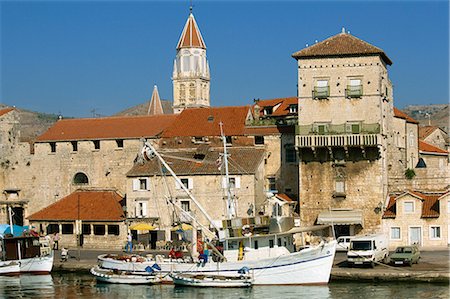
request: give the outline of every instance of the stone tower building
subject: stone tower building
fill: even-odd
[[[179,113],[184,109],[190,107],[210,107],[210,77],[209,66],[206,55],[206,46],[192,12],[191,12],[184,27],[177,46],[177,54],[174,62],[173,77],[173,105],[174,113]]]
[[[293,54],[298,63],[299,124],[296,139],[296,146],[299,152],[300,206],[302,225],[323,224],[334,224],[337,235],[351,235],[359,233],[374,232],[380,230],[382,210],[388,194],[388,175],[389,147],[394,116],[392,84],[388,76],[387,66],[393,64],[384,51],[347,33],[343,32]]]

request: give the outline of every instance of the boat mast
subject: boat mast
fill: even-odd
[[[225,185],[227,196],[227,215],[228,219],[232,219],[236,216],[234,204],[230,188],[230,183],[228,165],[228,157],[226,143],[226,138],[223,132],[223,123],[221,122],[218,124],[220,125],[221,137],[223,144],[224,149],[223,158],[224,163],[225,167],[225,181],[226,179]]]
[[[150,159],[153,155],[157,157],[174,178],[179,186],[183,189],[190,198],[196,205],[212,226],[218,231],[220,230],[218,226],[213,222],[213,220],[206,211],[181,181],[174,172],[171,168],[165,161],[162,157],[150,143],[146,141],[144,143],[144,148],[142,149],[142,153],[145,159]],[[216,238],[214,233],[208,229],[204,229],[212,236],[210,237]]]

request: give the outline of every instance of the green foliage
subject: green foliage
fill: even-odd
[[[412,180],[416,175],[415,171],[412,169],[409,168],[405,170],[405,177],[410,180]]]

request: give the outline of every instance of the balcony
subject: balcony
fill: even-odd
[[[333,147],[368,147],[381,145],[380,124],[358,124],[359,130],[355,130],[355,125],[347,123],[347,124],[336,125],[328,124],[326,126],[326,130],[321,129],[322,125],[318,126],[313,124],[309,125],[301,125],[297,127],[296,134],[296,147],[301,148]]]
[[[347,85],[345,92],[347,98],[360,98],[363,94],[363,86],[361,85]]]
[[[324,99],[328,98],[330,94],[330,90],[329,86],[315,86],[313,92],[313,98],[316,99]]]

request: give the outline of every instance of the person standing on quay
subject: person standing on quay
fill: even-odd
[[[59,233],[57,232],[56,231],[53,235],[53,248],[54,250],[58,250],[59,248]]]
[[[132,251],[132,237],[130,233],[128,233],[127,237],[126,252],[131,253]]]

